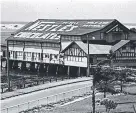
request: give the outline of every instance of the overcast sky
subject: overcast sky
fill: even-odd
[[[1,3],[1,21],[35,21],[35,20],[40,18],[41,19],[117,19],[121,22],[126,23],[136,23],[136,0],[2,0]]]

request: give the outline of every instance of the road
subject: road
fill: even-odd
[[[20,104],[34,100],[36,100],[40,98],[46,97],[52,95],[53,95],[64,92],[80,88],[87,86],[93,85],[92,84],[92,82],[90,81],[85,81],[87,82],[83,82],[71,84],[66,85],[52,88],[40,91],[35,92],[28,94],[18,96],[6,99],[1,101],[1,105],[2,109],[5,108],[16,105]]]

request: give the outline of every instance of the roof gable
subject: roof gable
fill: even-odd
[[[113,22],[106,26],[102,29],[101,30],[102,32],[106,32],[107,33],[113,30],[117,31],[116,30],[116,28],[117,28],[123,31],[129,32],[129,29],[117,20],[114,20]]]
[[[61,52],[64,52],[65,51],[73,45],[75,44],[83,51],[87,54],[84,50],[85,45],[84,47],[82,47],[74,41],[71,42],[62,42],[62,48],[63,48]],[[82,41],[81,43],[83,43]],[[67,46],[66,47],[66,45],[67,45]],[[83,45],[82,44],[82,46],[83,46]]]
[[[106,45],[90,44],[89,45],[89,54],[110,54],[110,51],[112,46]],[[80,41],[76,41],[75,43],[74,41],[70,43],[67,47],[62,50],[62,52],[63,52],[69,48],[72,44],[77,44],[79,47],[80,48],[87,54],[88,54],[88,45],[87,44]]]

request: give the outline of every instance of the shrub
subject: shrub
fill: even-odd
[[[112,109],[115,109],[117,107],[117,103],[112,100],[111,100],[107,98],[103,98],[105,99],[101,100],[100,104],[105,106],[106,110],[106,112],[107,112],[110,113],[108,112]]]

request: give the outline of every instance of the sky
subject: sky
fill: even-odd
[[[136,23],[136,0],[1,0],[1,21],[28,21],[26,22],[34,21],[37,19],[116,19],[124,23]]]

